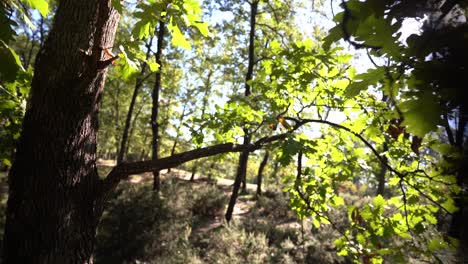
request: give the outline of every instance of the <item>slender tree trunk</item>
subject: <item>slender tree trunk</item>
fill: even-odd
[[[273,171],[271,176],[274,180],[275,179],[277,178],[277,174],[279,169],[279,164],[280,164],[277,158],[276,157],[274,164]]]
[[[262,185],[263,171],[268,161],[269,157],[269,152],[268,149],[265,153],[264,157],[259,167],[257,178],[257,196],[260,196],[262,193]]]
[[[120,147],[119,152],[117,159],[117,164],[119,164],[125,160],[125,156],[127,148],[129,134],[129,130],[133,113],[133,111],[138,95],[140,89],[143,84],[145,72],[146,72],[147,64],[143,63],[140,74],[139,78],[137,78],[134,89],[129,107],[127,114],[124,128]],[[147,46],[146,59],[148,59],[150,55],[151,47],[153,38],[150,38],[146,46]]]
[[[258,6],[258,0],[254,0],[251,4],[250,23],[249,43],[248,58],[248,68],[246,76],[245,92],[245,96],[248,97],[251,93],[251,88],[248,82],[252,80],[253,73],[253,69],[255,61],[254,45],[255,39],[255,35],[256,17]],[[247,165],[249,153],[247,150],[241,153],[239,160],[239,163],[235,180],[233,190],[227,210],[225,217],[228,222],[232,219],[232,213],[235,205],[238,194],[239,188],[241,183],[243,184],[242,188],[243,192],[246,192],[246,179]],[[249,144],[251,140],[248,129],[244,126],[244,140],[243,144]]]
[[[194,181],[195,175],[197,171],[198,163],[198,161],[195,161],[194,166],[192,168],[192,173],[190,179],[190,181]]]
[[[187,103],[185,101],[182,112],[179,119],[179,124],[177,127],[176,132],[176,136],[174,140],[173,145],[171,149],[171,156],[175,154],[175,152],[178,142],[180,132],[180,128],[181,130],[183,120],[186,114]],[[171,171],[171,168],[170,168],[166,171],[169,172]]]
[[[163,43],[165,27],[165,23],[161,20],[159,24],[157,40],[157,51],[155,57],[156,61],[159,65],[159,69],[156,73],[155,83],[152,95],[152,99],[153,103],[152,105],[151,126],[153,135],[152,140],[152,160],[158,160],[159,144],[159,126],[158,122],[159,108],[159,96],[161,88],[161,78],[163,65],[162,64],[162,59]],[[153,186],[153,190],[158,192],[160,188],[160,170],[156,170],[152,172],[154,177]]]
[[[226,221],[227,220],[228,224],[232,218],[232,215],[234,208],[238,195],[241,183],[242,177],[241,173],[245,173],[246,171],[247,164],[248,158],[248,151],[243,151],[240,156],[239,163],[239,168],[234,182],[233,189],[228,206],[225,216]],[[244,144],[246,144],[246,139],[249,139],[245,137],[244,140]]]
[[[92,263],[92,258],[96,229],[102,210],[101,182],[97,174],[96,159],[96,135],[98,122],[97,117],[108,65],[101,50],[112,47],[119,18],[118,13],[111,7],[111,0],[85,0],[79,1],[61,0],[58,6],[53,27],[46,42],[38,54],[35,67],[30,104],[26,112],[21,138],[19,142],[15,160],[9,175],[9,195],[2,255],[4,263]]]
[[[376,194],[384,196],[385,188],[385,184],[386,178],[385,178],[387,170],[387,168],[385,165],[381,164],[381,168],[380,171],[377,176],[378,184],[378,186]],[[388,139],[386,137],[385,140],[383,147],[383,152],[389,151],[388,150],[388,142],[387,144]],[[383,159],[386,163],[387,161],[387,157],[384,156]]]
[[[216,164],[216,160],[213,160],[210,165],[208,171],[209,169],[208,174],[207,176],[209,181],[213,178],[212,177],[213,172],[212,172]]]
[[[136,125],[136,123],[142,111],[145,106],[146,101],[146,97],[141,104],[141,105],[137,112],[136,112],[131,124],[127,141],[124,157],[128,154],[129,150],[129,146],[133,137]],[[146,138],[145,139],[146,141]],[[145,145],[146,147],[146,144]]]

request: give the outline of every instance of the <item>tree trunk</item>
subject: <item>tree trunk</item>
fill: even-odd
[[[195,176],[197,171],[198,164],[198,160],[197,162],[196,160],[192,168],[192,173],[190,179],[190,181],[194,181]]]
[[[208,173],[207,177],[210,182],[212,180],[213,172],[214,168],[216,164],[216,160],[213,160],[210,165],[208,169]]]
[[[125,160],[125,156],[127,149],[128,140],[129,134],[129,130],[133,113],[133,111],[139,91],[144,81],[144,76],[146,71],[147,65],[146,63],[143,63],[140,74],[136,81],[135,86],[127,114],[124,128],[122,136],[121,143],[117,159],[117,164],[119,164]],[[150,54],[153,37],[152,39],[151,37],[147,44],[146,60],[148,59]]]
[[[271,178],[276,179],[277,177],[277,175],[279,168],[280,161],[279,163],[278,158],[276,158],[274,164],[273,171],[271,175]]]
[[[245,183],[246,179],[247,165],[249,153],[248,151],[242,151],[239,158],[239,163],[231,197],[228,206],[225,216],[227,222],[231,222],[232,214],[237,198],[239,189],[242,182],[244,182],[243,191],[246,192],[246,185]],[[251,3],[250,24],[249,45],[248,66],[248,70],[246,75],[245,96],[249,96],[251,93],[251,88],[248,81],[252,80],[254,62],[255,62],[254,55],[255,57],[254,51],[255,31],[257,8],[258,10],[258,0],[256,0]],[[244,132],[245,134],[243,144],[246,145],[250,144],[250,138],[248,130],[244,127]]]
[[[157,49],[155,57],[156,61],[159,65],[159,69],[156,73],[155,83],[152,94],[153,106],[152,104],[151,126],[153,135],[152,140],[152,160],[158,160],[159,144],[159,126],[158,121],[159,107],[159,96],[161,88],[161,78],[162,70],[163,66],[161,60],[162,58],[163,42],[165,26],[165,23],[161,20],[159,24],[157,44]],[[160,188],[160,170],[156,170],[152,172],[154,177],[153,186],[153,190],[158,192]]]
[[[252,79],[253,75],[253,69],[255,62],[255,36],[256,16],[258,8],[258,0],[256,0],[251,3],[250,22],[249,44],[248,53],[248,67],[246,75],[245,92],[245,97],[248,97],[251,93],[251,87],[249,83]],[[240,154],[237,176],[241,177],[240,181],[242,184],[242,192],[245,193],[246,191],[246,175],[247,165],[249,152]],[[244,126],[244,142],[250,143],[250,137],[248,129]],[[243,169],[245,171],[239,171]]]
[[[3,263],[92,263],[92,258],[96,229],[102,210],[101,182],[98,177],[96,163],[96,135],[98,122],[97,117],[103,87],[109,62],[104,60],[103,49],[112,47],[119,18],[119,14],[111,7],[111,0],[96,1],[86,0],[79,1],[61,0],[58,7],[53,27],[46,42],[38,54],[32,84],[31,100],[25,116],[21,138],[19,142],[15,160],[9,175],[9,196],[4,237]]]
[[[225,216],[226,221],[229,223],[232,218],[232,215],[237,198],[241,183],[241,182],[243,175],[241,174],[246,172],[249,151],[243,151],[240,156],[239,163],[239,168],[237,172],[237,174],[235,178],[233,189],[228,206]],[[244,145],[247,145],[246,141],[244,141]],[[243,139],[246,140],[246,138]]]
[[[176,136],[174,140],[173,145],[171,149],[171,156],[175,154],[175,151],[178,143],[180,131],[183,123],[183,120],[186,114],[187,102],[184,102],[184,104],[182,112],[179,119],[179,124],[176,129]],[[171,170],[171,168],[169,168],[167,172],[169,173]]]
[[[386,178],[385,178],[387,170],[387,167],[383,164],[381,164],[381,168],[380,171],[377,176],[378,184],[376,195],[380,195],[384,196],[385,188],[385,184]],[[386,137],[385,140],[383,147],[383,152],[389,151],[388,150],[388,146],[387,142],[388,140]],[[386,156],[383,156],[383,160],[386,162],[388,161]]]
[[[269,157],[269,152],[268,149],[265,153],[264,157],[259,167],[257,178],[257,196],[260,196],[262,193],[262,185],[263,171],[268,161]]]
[[[458,126],[453,141],[455,145],[460,151],[462,155],[461,159],[456,162],[458,163],[453,165],[457,167],[457,184],[461,187],[461,192],[456,196],[454,200],[458,210],[453,214],[449,232],[449,235],[454,237],[460,240],[459,252],[461,260],[466,257],[466,251],[468,248],[468,229],[466,225],[468,218],[468,209],[466,205],[468,198],[468,194],[467,190],[468,184],[468,143],[465,131],[468,121],[466,114],[468,111],[465,107],[461,107],[458,122]]]

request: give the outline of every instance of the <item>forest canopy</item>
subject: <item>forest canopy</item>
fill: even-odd
[[[8,0],[0,2],[0,162],[9,172],[9,198],[3,243],[3,262],[12,263],[20,258],[26,261],[60,259],[75,254],[77,262],[87,263],[92,256],[96,229],[106,202],[119,184],[133,174],[152,173],[154,193],[161,190],[160,170],[178,167],[191,173],[234,179],[225,217],[230,223],[238,195],[247,190],[246,183],[257,183],[257,196],[262,194],[262,173],[281,176],[263,181],[286,194],[290,208],[301,221],[310,221],[316,230],[329,226],[340,235],[333,241],[336,255],[357,263],[407,263],[411,260],[446,263],[442,256],[452,250],[463,263],[467,236],[467,143],[468,101],[466,94],[468,50],[467,1],[446,0],[422,1],[373,0],[315,1],[289,0],[203,1],[191,0],[95,1]],[[97,170],[97,160],[116,160],[116,166],[105,173]],[[29,218],[38,208],[49,208],[50,214],[39,213],[36,224]],[[76,238],[74,232],[87,234],[87,244]],[[47,230],[54,234],[52,241],[44,235],[37,228]],[[409,21],[418,25],[412,33],[407,27]],[[18,258],[30,248],[31,256]],[[85,227],[76,227],[86,216]],[[21,240],[28,240],[35,241],[25,246]],[[66,240],[70,245],[58,246]],[[346,217],[336,217],[339,211]]]

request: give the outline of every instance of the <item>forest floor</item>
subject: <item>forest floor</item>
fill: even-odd
[[[254,184],[246,183],[247,193],[240,193],[233,211],[233,219],[238,220],[250,212],[250,211],[255,204],[255,194],[250,194],[255,192],[258,186]],[[216,178],[210,181],[207,176],[196,174],[193,181],[194,183],[207,182],[217,186],[221,190],[222,190],[227,198],[230,198],[234,181],[230,179],[220,178]],[[168,177],[173,176],[184,181],[190,182],[191,174],[190,172],[183,170],[173,168],[169,171],[167,170],[162,170],[160,174],[163,180]],[[207,232],[222,225],[224,220],[219,215],[216,218],[208,222],[194,232]],[[153,178],[152,173],[142,173],[144,174],[131,175],[129,179],[130,182],[136,184],[150,182]],[[114,160],[100,160],[96,163],[102,168],[107,168],[107,170],[115,166],[116,164]]]
[[[157,216],[163,221],[163,225],[170,223],[171,227],[162,227],[165,233],[158,235],[160,239],[159,244],[172,249],[180,247],[180,243],[173,243],[175,235],[187,231],[186,242],[195,254],[199,262],[192,259],[174,260],[174,255],[163,257],[159,256],[155,263],[240,263],[272,263],[311,263],[305,258],[316,259],[312,263],[333,263],[336,256],[331,238],[336,238],[336,234],[327,228],[326,233],[328,237],[320,241],[311,236],[311,224],[309,220],[299,221],[289,206],[289,200],[285,194],[277,188],[271,189],[278,184],[263,187],[263,195],[258,198],[256,194],[257,184],[247,184],[247,192],[239,193],[230,223],[226,222],[224,214],[232,192],[234,180],[214,177],[210,180],[202,174],[195,175],[194,181],[190,181],[191,173],[182,169],[161,170],[162,189],[160,193],[163,201],[176,213],[167,218],[162,215]],[[122,187],[128,189],[129,185],[137,189],[144,187],[151,190],[153,178],[152,172],[135,175],[131,175]],[[98,160],[99,171],[104,175],[115,166],[114,161]],[[188,229],[182,228],[178,231],[177,226],[184,222],[188,223]],[[137,194],[136,203],[144,203]],[[135,215],[130,219],[137,219],[145,216]],[[184,213],[187,209],[192,212],[190,216]],[[126,221],[125,217],[120,216],[118,221]],[[312,244],[315,253],[308,251]],[[130,214],[134,214],[138,211],[132,209]],[[181,248],[181,252],[190,252]],[[171,238],[165,239],[168,234]],[[312,256],[319,254],[318,258]],[[104,224],[104,229],[109,227]],[[111,227],[117,225],[113,223]]]

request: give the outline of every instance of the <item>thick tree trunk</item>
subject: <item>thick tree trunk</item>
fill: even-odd
[[[123,132],[119,151],[117,159],[117,164],[119,164],[125,160],[125,156],[126,154],[129,135],[129,131],[134,108],[139,91],[144,81],[144,76],[146,71],[147,65],[146,63],[143,63],[140,73],[140,76],[137,78],[129,107],[127,114],[124,128]],[[150,38],[146,46],[147,47],[146,58],[147,60],[149,57],[153,38]]]
[[[159,96],[161,88],[162,63],[163,39],[164,39],[165,23],[162,21],[160,21],[158,30],[157,43],[157,49],[155,57],[156,61],[159,65],[159,68],[156,74],[155,84],[153,89],[152,96],[153,103],[152,105],[151,126],[153,135],[152,140],[152,160],[158,160],[159,144],[159,126],[158,121],[159,107]],[[160,170],[154,170],[153,173],[154,178],[153,181],[153,191],[159,191],[160,187]]]
[[[269,153],[268,149],[265,153],[264,157],[259,167],[257,178],[257,196],[260,196],[262,193],[262,184],[263,172],[266,165],[268,161],[269,157]]]
[[[101,186],[96,167],[96,138],[98,109],[107,70],[108,62],[104,61],[103,49],[112,48],[119,17],[118,13],[111,7],[111,0],[101,0],[97,1],[85,0],[80,1],[62,0],[59,4],[53,27],[46,42],[38,54],[32,86],[31,100],[24,119],[22,135],[18,147],[15,161],[9,175],[10,187],[4,238],[3,263],[92,263],[92,257],[96,228],[102,209]]]

